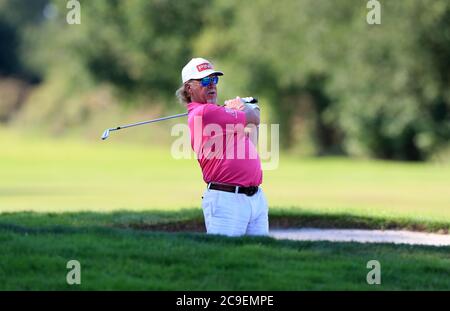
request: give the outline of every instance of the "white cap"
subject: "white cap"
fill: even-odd
[[[194,58],[189,61],[189,63],[184,66],[182,70],[182,78],[183,84],[189,80],[194,79],[201,79],[208,76],[212,74],[223,75],[223,73],[219,71],[215,71],[212,63],[205,59],[201,58]]]

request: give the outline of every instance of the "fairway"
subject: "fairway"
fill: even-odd
[[[106,212],[120,210],[142,211],[153,210],[173,210],[200,207],[201,197],[205,187],[196,159],[175,160],[170,153],[170,148],[118,144],[113,141],[84,143],[61,140],[46,140],[20,136],[0,129],[1,152],[0,157],[0,212],[32,211],[37,212],[68,212],[85,211]],[[415,164],[362,160],[358,161],[340,158],[297,159],[281,154],[278,170],[264,171],[263,186],[271,208],[286,208],[308,213],[328,215],[350,215],[364,217],[450,223],[450,195],[448,188],[450,181],[450,167],[446,164]]]
[[[450,289],[450,249],[446,247],[429,247],[370,244],[278,241],[269,238],[230,238],[207,236],[200,233],[173,233],[157,232],[166,224],[193,223],[197,232],[202,229],[201,197],[204,187],[196,160],[176,160],[171,157],[169,148],[140,146],[97,142],[85,143],[61,140],[38,140],[1,130],[2,151],[0,157],[0,240],[2,247],[0,258],[0,289],[15,290],[19,289],[144,290],[374,290],[407,289],[434,290]],[[450,184],[450,170],[448,166],[433,164],[406,164],[377,161],[354,161],[338,158],[300,159],[282,155],[278,170],[264,172],[264,187],[271,207],[270,216],[271,226],[282,227],[388,228],[393,227],[442,232],[448,232],[450,225],[450,196],[445,186]],[[72,259],[80,260],[83,270],[82,285],[74,288],[66,284],[66,262]],[[366,281],[366,262],[377,258],[382,264],[382,286],[369,286]]]

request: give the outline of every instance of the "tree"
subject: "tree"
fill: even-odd
[[[0,76],[17,76],[35,83],[39,78],[36,72],[27,67],[22,56],[21,51],[24,31],[31,27],[35,27],[43,22],[42,11],[48,0],[37,0],[33,1],[21,0],[0,0]]]
[[[286,0],[275,3],[268,0],[241,2],[226,0],[217,5],[223,13],[216,13],[210,22],[213,27],[205,27],[203,38],[215,38],[210,34],[220,32],[227,22],[230,26],[214,41],[199,50],[213,53],[243,78],[246,88],[267,97],[276,114],[274,121],[280,122],[285,147],[290,147],[294,143],[296,115],[307,115],[300,121],[312,120],[309,130],[316,143],[317,153],[343,150],[350,154],[360,154],[391,159],[423,160],[448,142],[450,137],[449,126],[449,89],[450,3],[446,1],[432,1],[382,2],[383,11],[382,25],[367,25],[365,3],[357,4],[351,0],[345,0],[340,2],[303,0]]]
[[[191,39],[199,32],[203,25],[202,17],[209,7],[209,3],[198,0],[171,1],[149,0],[115,1],[101,0],[83,2],[82,7],[84,15],[78,39],[70,44],[76,55],[97,81],[111,83],[121,90],[128,94],[142,94],[156,98],[162,98],[173,97],[174,92],[181,82],[180,69],[189,60],[192,55]]]

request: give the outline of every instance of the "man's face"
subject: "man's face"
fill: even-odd
[[[209,84],[205,86],[202,85],[201,79],[197,80],[190,80],[187,84],[187,88],[193,102],[204,103],[216,104],[217,98],[217,91],[216,86],[213,81],[213,79],[217,75],[213,74],[207,77],[211,78]]]

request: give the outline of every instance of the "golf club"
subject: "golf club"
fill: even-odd
[[[144,121],[132,124],[131,124],[120,126],[113,128],[106,129],[101,137],[102,140],[106,140],[109,136],[112,131],[120,130],[126,128],[142,125],[152,123],[170,119],[182,117],[188,115],[188,113],[184,113],[175,115],[172,116],[164,117],[152,120]],[[246,97],[240,99],[245,103],[257,103],[258,101],[256,98],[252,97]]]

